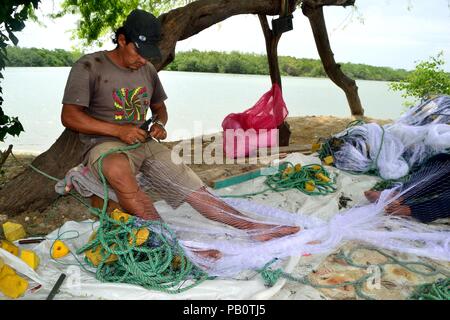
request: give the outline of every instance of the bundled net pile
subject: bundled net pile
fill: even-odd
[[[436,154],[447,152],[450,148],[450,96],[440,96],[433,99],[428,100],[412,108],[393,124],[382,126],[372,123],[353,126],[325,141],[319,153],[322,159],[329,155],[333,156],[335,166],[340,169],[358,173],[370,173],[379,175],[382,179],[398,179],[404,177],[413,169],[419,166],[427,159]]]

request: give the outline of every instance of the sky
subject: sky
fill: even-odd
[[[356,0],[356,10],[352,7],[325,7],[324,12],[331,44],[337,62],[361,63],[378,66],[387,66],[395,68],[413,69],[416,62],[427,59],[443,50],[446,63],[444,69],[450,73],[450,0]],[[228,19],[192,37],[177,44],[176,51],[184,51],[194,49],[203,50],[236,51],[266,54],[265,43],[258,17],[254,15],[240,15]],[[59,48],[69,50],[76,47],[89,53],[100,49],[113,50],[114,46],[109,40],[101,47],[81,48],[77,40],[72,39],[71,30],[76,28],[78,17],[71,15],[52,21],[44,15],[57,11],[60,0],[42,0],[38,16],[45,27],[29,21],[24,30],[17,34],[20,47],[33,47],[51,49]],[[319,59],[309,22],[299,9],[294,14],[294,30],[286,33],[282,36],[278,50],[280,57],[285,55],[301,58]]]

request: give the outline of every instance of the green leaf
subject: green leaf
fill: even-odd
[[[23,132],[24,130],[24,129],[21,123],[15,118],[12,126],[8,128],[8,134],[12,135],[13,136],[19,136],[20,132]]]
[[[9,117],[5,115],[1,115],[0,118],[0,126],[2,126],[8,124],[10,122],[10,118]]]
[[[416,63],[415,69],[407,76],[405,80],[397,83],[391,83],[389,87],[394,91],[403,91],[402,96],[404,98],[413,98],[419,100],[423,98],[427,98],[432,95],[445,94],[450,94],[450,75],[442,69],[445,64],[442,51],[436,57],[430,57],[428,61],[423,61]],[[407,101],[406,105],[413,105],[415,104]]]

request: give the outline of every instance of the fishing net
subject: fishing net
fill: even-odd
[[[88,265],[96,268],[96,276],[100,281],[138,284],[148,288],[170,293],[182,292],[211,277],[245,278],[248,271],[259,272],[265,280],[275,280],[268,271],[268,267],[278,268],[287,257],[316,254],[330,254],[346,241],[361,241],[377,247],[450,262],[450,231],[443,226],[421,224],[414,217],[425,223],[448,215],[450,199],[450,156],[444,153],[450,146],[448,124],[439,123],[443,118],[423,116],[418,126],[403,121],[384,128],[374,124],[351,127],[346,133],[334,137],[329,146],[337,155],[348,147],[347,158],[353,152],[356,158],[347,160],[362,172],[377,170],[384,175],[394,175],[404,169],[412,173],[410,178],[373,196],[370,204],[362,204],[337,213],[328,221],[297,212],[289,212],[250,200],[220,197],[206,187],[194,190],[182,184],[167,163],[155,160],[145,160],[137,177],[140,192],[157,195],[171,205],[172,209],[159,219],[151,221],[125,215],[121,211],[107,215],[106,208],[108,198],[118,201],[114,191],[108,187],[102,173],[103,186],[82,166],[71,170],[65,179],[57,184],[56,190],[63,194],[73,186],[85,196],[96,194],[106,199],[103,211],[92,210],[100,219],[100,225],[86,245],[77,250],[78,254],[85,253]],[[303,166],[310,174],[303,177],[292,163],[269,180],[278,184],[270,189],[274,192],[295,189],[303,192],[308,181],[315,178],[330,185],[330,192],[334,192],[333,181],[320,165]],[[145,211],[155,211],[154,203],[147,197],[144,207]],[[102,154],[100,161],[109,154],[122,151],[118,149]],[[279,182],[286,178],[287,184],[280,187]],[[300,186],[296,186],[297,178],[304,180]],[[184,203],[180,206],[174,205],[180,198]],[[132,198],[138,191],[128,193]],[[446,110],[439,109],[439,117]],[[129,150],[139,145],[125,147]],[[347,142],[343,137],[350,137]]]
[[[414,171],[406,182],[401,185],[402,194],[400,198],[387,206],[387,211],[393,213],[397,212],[409,214],[419,220],[426,223],[441,218],[450,216],[450,158],[450,154],[439,154],[430,158],[419,168]]]
[[[432,123],[437,124],[446,124],[450,123],[450,96],[446,95],[442,95],[431,99],[428,99],[409,109],[395,122],[408,125],[419,126],[424,125]]]
[[[425,178],[410,182],[407,186],[383,191],[374,203],[354,207],[336,214],[329,222],[297,213],[292,213],[248,200],[240,199],[222,199],[206,188],[195,190],[186,189],[175,181],[167,179],[169,166],[162,162],[146,160],[139,176],[140,184],[145,186],[147,192],[159,194],[166,193],[165,198],[185,196],[186,203],[162,218],[174,235],[189,261],[210,276],[237,277],[243,272],[250,270],[259,270],[275,258],[280,263],[285,258],[307,254],[330,253],[346,240],[360,240],[382,248],[414,254],[435,259],[450,261],[450,232],[437,226],[425,225],[411,219],[386,214],[385,209],[400,199],[416,199],[423,191],[424,180],[431,183],[440,177],[440,167],[426,172]],[[153,232],[157,232],[157,228],[152,228]]]
[[[392,124],[382,126],[372,123],[351,126],[342,132],[325,141],[319,153],[322,159],[329,155],[333,156],[334,165],[340,169],[357,173],[369,173],[378,175],[384,179],[399,179],[405,176],[414,168],[418,167],[426,160],[434,155],[447,152],[450,148],[450,128],[448,124],[450,120],[450,96],[441,96],[418,105],[410,110],[397,121]]]

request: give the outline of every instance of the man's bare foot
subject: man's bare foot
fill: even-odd
[[[379,200],[380,197],[382,192],[380,191],[368,190],[364,192],[365,197],[372,203],[373,203]],[[395,191],[389,195],[389,199],[393,198],[399,193]],[[402,201],[401,198],[400,198],[395,201]]]
[[[207,250],[190,250],[199,256],[203,258],[213,260],[217,260],[221,258],[222,257],[222,253],[219,251],[214,249],[211,249]]]
[[[399,201],[395,201],[393,202],[387,206],[385,208],[386,213],[393,215],[400,216],[411,216],[411,210],[409,206],[405,205],[404,205]]]
[[[376,202],[379,198],[381,194],[381,192],[379,191],[368,190],[364,192],[364,194],[368,201],[370,201],[372,203]]]
[[[258,241],[262,241],[262,242],[271,240],[275,238],[278,238],[289,235],[294,234],[300,231],[300,227],[284,226],[280,226],[266,225],[263,229],[267,229],[266,233],[258,235],[255,235],[251,237],[254,240]],[[264,230],[258,229],[262,231]]]

